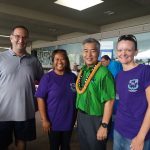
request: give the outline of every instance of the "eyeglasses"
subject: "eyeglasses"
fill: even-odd
[[[29,40],[28,39],[28,37],[24,37],[19,35],[16,35],[12,34],[12,37],[13,35],[16,41],[17,39],[17,41],[21,39],[25,41]]]

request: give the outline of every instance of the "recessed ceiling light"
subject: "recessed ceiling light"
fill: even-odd
[[[56,32],[58,30],[55,28],[49,28],[48,30],[51,32]]]
[[[68,7],[79,10],[80,11],[90,7],[94,6],[103,2],[102,0],[58,0],[54,2],[54,3]]]
[[[105,11],[104,14],[111,15],[115,14],[114,13],[113,11]]]

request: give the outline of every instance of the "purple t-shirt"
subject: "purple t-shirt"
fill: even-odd
[[[115,120],[115,129],[123,136],[130,139],[133,139],[138,133],[142,124],[146,111],[148,105],[146,97],[146,93],[145,91],[148,86],[150,86],[150,66],[147,66],[141,64],[136,67],[128,71],[121,71],[117,77],[116,81],[117,91],[118,95],[119,93],[119,103],[117,112]],[[145,139],[150,138],[150,129],[146,137],[147,138]]]
[[[48,117],[52,125],[52,130],[55,131],[67,131],[72,129],[75,119],[75,112],[76,114],[75,105],[76,93],[75,86],[76,76],[72,73],[66,73],[63,75],[58,75],[53,71],[50,72],[44,75],[40,82],[39,86],[35,95],[37,97],[43,98],[45,101],[47,109],[46,107],[46,109]]]

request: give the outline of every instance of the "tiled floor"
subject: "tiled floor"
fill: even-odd
[[[37,139],[35,141],[29,142],[28,141],[27,150],[49,150],[49,144],[47,135],[45,135],[42,131],[40,120],[39,113],[36,114],[37,126]],[[71,145],[71,150],[79,150],[79,145],[77,136],[77,132],[75,128],[73,133]],[[107,150],[112,150],[112,140],[111,142],[109,139],[108,144]],[[14,150],[14,148],[11,148],[11,150]]]

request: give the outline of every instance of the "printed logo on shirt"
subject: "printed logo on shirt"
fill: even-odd
[[[133,79],[129,81],[128,86],[128,90],[131,92],[136,92],[139,86],[138,81],[138,79]]]
[[[70,87],[73,92],[76,92],[76,88],[75,83],[70,83]]]

